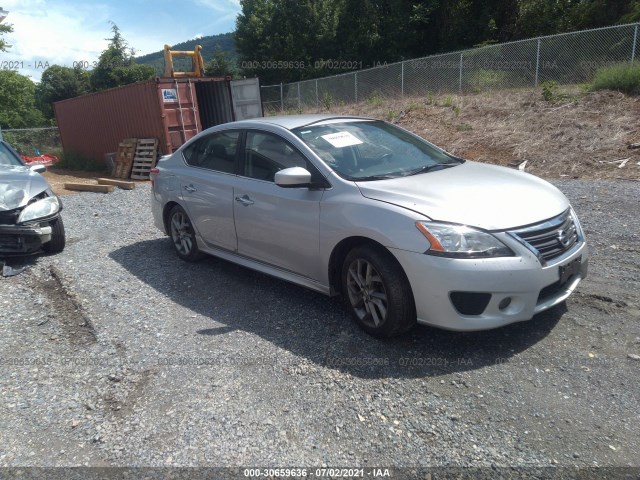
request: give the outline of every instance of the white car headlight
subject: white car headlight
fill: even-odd
[[[489,233],[463,225],[448,224],[435,222],[417,221],[416,226],[429,242],[430,246],[426,253],[434,255],[457,258],[479,258],[513,256],[514,252],[494,236]]]
[[[53,215],[60,210],[60,204],[56,196],[51,197],[47,197],[30,204],[23,209],[18,219],[18,223],[21,223],[46,217]]]

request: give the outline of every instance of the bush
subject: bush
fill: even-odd
[[[597,71],[591,84],[591,90],[604,90],[604,89],[620,91],[632,95],[640,95],[640,63],[637,62],[633,64],[623,64],[602,68]]]
[[[542,95],[545,100],[552,103],[558,100],[558,82],[546,80],[540,84],[542,91]]]
[[[106,172],[106,167],[105,163],[86,158],[73,152],[62,153],[59,161],[55,166],[56,168],[72,170],[97,171]]]
[[[59,155],[61,148],[59,133],[57,128],[49,129],[31,129],[7,131],[2,131],[4,140],[8,143],[22,155],[30,156],[34,156],[38,154],[37,152],[50,154]]]

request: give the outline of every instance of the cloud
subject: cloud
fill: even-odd
[[[34,81],[39,81],[44,69],[53,64],[72,67],[77,64],[93,67],[100,54],[108,45],[107,38],[111,36],[109,21],[113,20],[120,28],[123,36],[138,55],[159,51],[167,44],[172,45],[193,37],[194,30],[201,36],[233,30],[233,22],[239,11],[239,0],[193,0],[182,7],[184,21],[177,20],[174,10],[160,6],[149,12],[148,2],[140,0],[111,0],[107,3],[82,2],[78,0],[0,0],[0,4],[9,14],[3,23],[13,24],[14,32],[3,37],[12,46],[7,53],[0,53],[0,60],[17,65],[19,73],[30,76]]]
[[[203,7],[211,9],[219,13],[232,13],[237,14],[240,9],[240,0],[194,0],[195,4]]]
[[[75,6],[73,8],[57,7],[53,9],[48,8],[43,0],[3,0],[4,8],[10,12],[5,22],[13,25],[13,32],[4,36],[12,47],[2,56],[3,60],[14,62],[20,73],[27,75],[38,81],[43,71],[47,66],[55,64],[71,67],[80,63],[87,65],[92,64],[109,43],[105,39],[108,35],[108,9],[98,4],[94,4],[89,7]]]

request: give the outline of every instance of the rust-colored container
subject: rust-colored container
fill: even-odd
[[[183,79],[158,78],[65,100],[55,103],[54,107],[64,153],[71,152],[96,161],[104,161],[105,154],[116,151],[120,141],[126,138],[158,138],[162,154],[172,153],[175,149],[202,130],[218,124],[235,120],[229,79],[213,78]]]

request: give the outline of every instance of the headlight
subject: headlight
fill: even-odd
[[[23,209],[18,219],[18,223],[21,223],[33,220],[50,216],[58,212],[60,208],[60,204],[56,196],[48,197],[30,204]]]
[[[434,222],[418,221],[415,226],[426,237],[430,244],[429,248],[425,253],[434,255],[458,258],[479,258],[513,256],[513,251],[491,234],[467,226]]]

